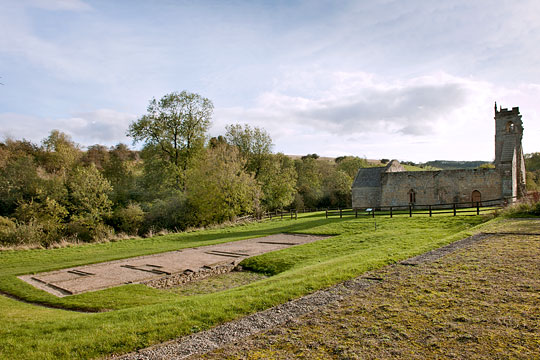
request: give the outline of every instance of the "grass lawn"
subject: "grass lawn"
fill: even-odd
[[[415,267],[399,265],[386,267],[369,274],[381,278],[381,282],[324,309],[299,318],[288,324],[245,339],[203,356],[206,359],[337,359],[469,359],[538,359],[540,350],[540,242],[537,235],[517,235],[510,232],[539,233],[540,220],[519,221],[513,220],[498,223],[488,230],[505,232],[507,234],[494,236],[444,257],[432,263],[426,263]]]
[[[459,216],[377,218],[376,230],[372,218],[324,218],[324,213],[299,214],[298,220],[282,219],[218,229],[101,244],[92,244],[60,249],[42,250],[8,251],[0,253],[0,291],[31,301],[67,308],[114,311],[94,313],[83,313],[35,306],[0,296],[0,320],[3,325],[0,329],[0,357],[8,359],[89,358],[125,352],[205,329],[250,313],[261,310],[356,276],[368,270],[381,267],[465,237],[478,230],[477,226],[487,220],[483,217]],[[210,294],[183,296],[171,291],[152,289],[142,285],[127,285],[115,288],[60,298],[34,288],[15,277],[21,274],[33,273],[129,257],[238,240],[284,232],[335,235],[320,241],[246,259],[242,265],[249,270],[271,276],[245,285]]]

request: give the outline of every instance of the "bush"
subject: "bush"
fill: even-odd
[[[110,220],[110,224],[118,231],[131,235],[136,235],[141,227],[143,223],[144,219],[144,212],[141,207],[137,204],[130,204],[124,208],[118,208],[114,211],[112,216]]]
[[[98,220],[91,217],[87,217],[83,218],[78,218],[72,221],[67,225],[67,229],[66,231],[69,237],[73,237],[84,242],[89,242],[105,240],[111,237],[114,233],[114,231],[111,227],[106,225]]]
[[[47,246],[50,240],[45,232],[43,228],[40,224],[35,222],[32,222],[28,224],[19,224],[14,228],[12,227],[8,230],[2,231],[0,240],[3,244],[8,245],[43,245]]]
[[[502,213],[503,216],[512,217],[521,217],[536,216],[540,216],[540,192],[533,192],[529,193],[527,197],[512,205],[506,208]]]
[[[8,218],[0,216],[0,243],[9,244],[12,242],[12,234],[16,229],[16,223]]]
[[[158,232],[161,230],[166,229],[178,231],[185,230],[188,226],[192,225],[190,220],[186,198],[183,195],[179,194],[165,199],[157,200],[147,205],[143,223],[140,232],[145,234],[151,232]]]

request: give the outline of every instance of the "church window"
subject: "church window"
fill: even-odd
[[[506,128],[506,132],[510,133],[514,133],[515,131],[515,124],[513,122],[509,121],[508,123],[507,121]]]
[[[411,204],[415,204],[416,202],[416,192],[412,189],[408,191],[409,199],[409,203]]]

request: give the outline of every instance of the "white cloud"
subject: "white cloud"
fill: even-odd
[[[0,114],[0,136],[18,139],[26,139],[38,143],[49,134],[51,130],[57,129],[68,134],[78,143],[84,146],[92,145],[97,143],[110,146],[114,145],[120,142],[129,143],[132,141],[125,135],[129,125],[132,121],[136,120],[137,116],[108,109],[99,109],[94,111],[74,114],[71,117],[55,119],[6,113]]]
[[[407,79],[385,80],[372,73],[312,73],[311,83],[325,83],[327,88],[307,86],[306,94],[298,95],[301,85],[309,75],[305,73],[285,74],[286,86],[277,82],[276,89],[261,95],[255,107],[248,108],[238,107],[216,109],[214,134],[222,133],[225,125],[229,123],[248,123],[267,129],[275,141],[277,151],[300,154],[317,152],[321,155],[336,156],[346,154],[378,158],[387,157],[418,161],[438,159],[479,159],[490,160],[493,156],[493,101],[498,100],[504,107],[521,106],[526,128],[529,133],[524,139],[526,151],[531,138],[540,128],[535,122],[535,102],[540,94],[540,86],[532,84],[524,84],[515,88],[498,87],[488,82],[441,73]]]
[[[81,0],[31,0],[27,3],[31,6],[48,10],[76,11],[87,11],[92,9],[90,5]]]

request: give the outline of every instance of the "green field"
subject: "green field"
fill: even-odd
[[[261,310],[359,275],[365,271],[381,267],[465,237],[479,230],[488,218],[480,216],[457,216],[376,218],[377,227],[372,218],[356,218],[350,217],[325,219],[324,213],[299,214],[298,220],[281,219],[217,229],[100,244],[91,244],[59,249],[43,250],[5,251],[0,253],[0,291],[32,302],[73,309],[84,309],[102,312],[86,313],[47,308],[25,303],[1,296],[0,358],[18,358],[89,358],[130,351],[194,332]],[[312,243],[246,259],[242,264],[247,269],[270,276],[242,286],[210,294],[182,296],[174,292],[149,288],[143,285],[127,285],[106,290],[59,298],[34,288],[16,278],[17,275],[39,272],[135,256],[232,241],[284,232],[335,235],[329,238]]]

